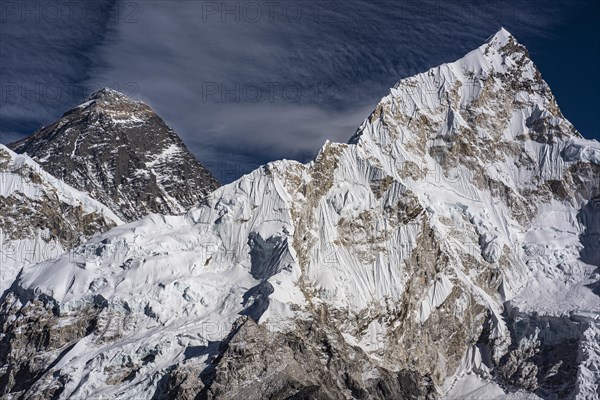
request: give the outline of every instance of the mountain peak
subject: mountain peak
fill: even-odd
[[[503,27],[481,45],[457,60],[434,67],[427,71],[401,80],[395,85],[394,89],[404,88],[409,95],[419,92],[418,86],[427,86],[420,89],[430,95],[436,93],[439,89],[443,89],[441,93],[445,93],[452,89],[447,83],[457,80],[462,84],[477,86],[494,74],[508,74],[515,80],[530,80],[533,76],[537,81],[540,77],[539,72],[530,58],[526,47],[519,43],[513,35]],[[478,97],[477,90],[470,94]]]
[[[529,59],[529,54],[525,46],[518,42],[516,38],[508,31],[504,28],[501,28],[500,30],[486,40],[483,45],[476,49],[484,52],[485,55],[490,54],[490,49],[496,50],[491,53],[495,54],[501,58],[511,55],[515,55],[515,57],[524,61]]]
[[[89,96],[81,103],[64,113],[61,120],[68,117],[72,119],[80,119],[86,116],[94,116],[98,117],[102,116],[111,120],[117,123],[130,122],[135,123],[142,119],[147,119],[151,117],[156,117],[156,113],[147,105],[141,101],[134,99],[123,93],[113,89],[106,87],[95,92]]]
[[[400,80],[378,106],[359,131],[350,140],[351,144],[357,142],[366,134],[377,143],[384,143],[393,138],[399,138],[403,149],[402,158],[410,158],[423,151],[437,151],[456,155],[458,148],[457,143],[470,143],[462,147],[463,156],[485,159],[487,156],[479,152],[497,153],[499,158],[507,157],[511,150],[506,150],[504,154],[498,152],[496,144],[501,141],[521,145],[525,139],[541,143],[554,143],[580,137],[579,133],[563,116],[550,89],[524,47],[506,29],[501,28],[483,44],[456,61],[434,67],[423,73]],[[398,127],[397,132],[371,129],[367,126],[394,118]],[[374,133],[386,133],[388,137],[375,137]],[[473,121],[486,121],[473,128]],[[461,160],[453,159],[457,163]]]
[[[501,27],[496,33],[488,38],[485,42],[487,44],[498,44],[500,48],[501,47],[502,47],[512,40],[516,40],[512,34],[507,30],[503,27]]]
[[[199,203],[202,198],[218,186],[217,180],[199,163],[172,129],[147,105],[113,89],[105,88],[89,96],[87,101],[64,114],[61,119],[26,138],[9,146],[18,153],[27,153],[48,172],[106,205],[125,221],[132,221],[150,213],[179,214]]]
[[[121,92],[110,88],[106,87],[101,89],[89,96],[86,100],[86,102],[97,100],[101,100],[107,102],[124,102],[122,101],[131,102],[136,102],[133,99]]]
[[[106,87],[95,92],[89,96],[80,104],[65,113],[65,115],[73,113],[80,113],[83,109],[87,112],[98,112],[104,114],[108,113],[110,117],[118,119],[129,118],[135,113],[137,114],[144,113],[154,114],[151,108],[141,101],[134,99],[123,93],[113,89]]]

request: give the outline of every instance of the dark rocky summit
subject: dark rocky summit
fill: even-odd
[[[40,164],[45,170],[74,187],[88,193],[95,199],[106,205],[125,221],[133,221],[150,213],[179,214],[198,204],[205,195],[219,186],[217,180],[195,158],[181,140],[151,108],[142,102],[131,99],[119,92],[105,88],[92,95],[82,104],[64,114],[62,118],[28,137],[9,146],[18,153],[26,153]]]

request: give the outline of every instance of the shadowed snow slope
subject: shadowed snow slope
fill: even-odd
[[[550,90],[520,44],[504,29],[462,59],[398,82],[347,144],[326,143],[314,161],[306,165],[286,160],[271,163],[208,195],[202,205],[181,216],[151,215],[139,221],[114,228],[63,257],[26,268],[2,303],[2,387],[8,398],[82,398],[99,395],[110,398],[262,398],[368,399],[497,397],[532,398],[592,398],[598,392],[597,345],[599,314],[596,267],[580,256],[597,245],[600,186],[600,144],[583,139],[561,113]]]

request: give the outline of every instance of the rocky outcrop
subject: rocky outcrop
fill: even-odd
[[[177,366],[170,372],[164,386],[160,387],[155,397],[210,399],[237,399],[241,396],[259,399],[410,399],[434,399],[434,389],[430,379],[410,370],[392,371],[379,367],[368,358],[360,348],[351,346],[346,343],[339,331],[328,325],[327,320],[317,321],[312,319],[298,322],[298,326],[287,332],[270,331],[246,316],[236,321],[230,334],[219,347],[219,351],[209,366],[202,371],[187,369],[184,364]],[[248,381],[247,376],[255,376],[256,380]]]

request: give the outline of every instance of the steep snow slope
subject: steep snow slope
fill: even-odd
[[[38,131],[31,136],[9,146],[17,152],[29,154],[48,172],[106,205],[124,220],[133,221],[153,212],[165,214],[180,214],[199,203],[203,196],[217,187],[219,183],[194,157],[179,138],[151,108],[142,102],[131,99],[119,92],[106,88],[92,95],[82,104],[71,110],[56,122]]]
[[[103,232],[122,222],[113,212],[85,194],[74,189],[43,171],[41,167],[28,157],[16,154],[3,145],[0,146],[0,293],[8,288],[22,267],[60,256],[64,251],[82,243],[94,234]]]
[[[598,237],[600,225],[600,143],[583,139],[560,112],[552,94],[522,46],[503,29],[483,45],[461,59],[399,82],[368,117],[348,144],[326,143],[314,161],[306,165],[290,161],[273,162],[206,196],[204,204],[182,216],[152,216],[116,228],[78,248],[72,255],[27,268],[2,304],[2,377],[4,392],[11,397],[208,398],[415,398],[486,396],[593,398],[598,391],[597,336],[600,311],[598,292]]]

